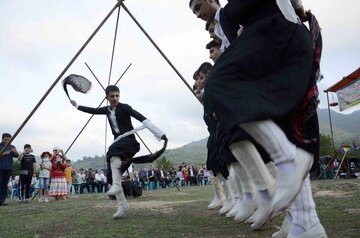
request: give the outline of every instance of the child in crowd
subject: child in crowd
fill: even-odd
[[[39,181],[40,195],[39,202],[48,202],[49,190],[48,192],[49,186],[50,176],[51,164],[50,159],[51,155],[50,153],[46,151],[47,152],[43,152],[40,157],[41,157],[40,170],[39,177]]]
[[[52,173],[52,178],[50,186],[49,196],[51,196],[58,200],[62,198],[66,200],[67,191],[67,187],[65,175],[64,170],[65,172],[66,167],[66,163],[64,163],[62,158],[59,154],[58,156],[57,154],[55,162],[52,165],[51,169]]]
[[[70,189],[71,189],[73,176],[75,176],[75,173],[70,159],[67,159],[66,162],[66,169],[64,171],[66,179],[67,187],[67,192],[68,196],[67,196],[69,199]]]

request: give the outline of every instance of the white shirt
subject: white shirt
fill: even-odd
[[[114,129],[115,133],[120,134],[120,132],[117,122],[115,114],[115,110],[116,106],[112,111],[109,106],[108,109],[110,113],[109,118],[112,123],[112,128]]]
[[[50,176],[51,162],[48,160],[50,159],[44,159],[42,162],[43,165],[41,166],[44,167],[40,170],[39,177],[40,178],[50,178]]]
[[[106,182],[106,176],[105,178],[104,174],[100,173],[96,173],[95,176],[95,181],[98,182],[102,182],[100,181]]]
[[[278,6],[285,18],[289,21],[294,23],[301,24],[301,22],[297,15],[296,14],[295,9],[299,8],[303,5],[302,4],[301,0],[276,0]]]
[[[221,52],[224,52],[226,48],[230,46],[230,43],[222,29],[222,28],[220,24],[220,9],[222,8],[219,8],[216,12],[214,19],[215,24],[214,28],[214,32],[218,38],[219,37],[222,41],[222,43],[220,49]]]

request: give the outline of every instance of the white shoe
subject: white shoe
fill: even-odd
[[[254,212],[253,217],[254,221],[250,228],[253,230],[258,230],[266,224],[271,216],[273,209],[271,206],[271,201],[266,202],[260,201],[258,201],[257,210]]]
[[[44,202],[43,198],[39,198],[38,201],[39,203]]]
[[[129,210],[130,206],[127,201],[124,201],[118,204],[118,208],[115,214],[113,214],[113,218],[115,219],[119,219],[120,218],[124,215],[127,210]]]
[[[44,201],[46,203],[50,202],[49,201],[48,198],[44,198],[43,202]]]
[[[254,216],[256,215],[257,210],[255,210],[255,211],[248,219],[243,222],[246,224],[251,224],[255,222]]]
[[[308,174],[311,168],[313,161],[313,156],[309,153],[299,148],[297,148],[296,152],[296,156],[295,160],[296,168],[294,172],[286,174],[282,173],[278,173],[276,183],[277,185],[272,204],[273,210],[273,214],[278,215],[282,213],[282,211],[289,207],[292,203],[294,199],[295,199],[301,188],[304,180]]]
[[[292,225],[292,224],[291,220],[286,217],[288,216],[285,216],[284,220],[280,229],[280,230],[272,234],[272,238],[286,238],[288,235],[291,229]]]
[[[234,204],[229,212],[226,213],[226,217],[234,217],[237,213],[240,208],[241,204],[241,200],[242,199],[239,198],[235,199]]]
[[[123,191],[122,186],[121,184],[113,183],[113,184],[106,194],[108,196],[115,195]]]
[[[324,228],[323,227],[319,221],[318,223],[314,224],[310,229],[301,234],[297,235],[295,235],[290,232],[289,233],[287,237],[288,238],[326,238],[328,237],[326,233]]]
[[[228,212],[232,209],[233,205],[232,201],[228,199],[226,199],[222,207],[219,211],[219,214],[222,215]]]
[[[215,209],[223,205],[225,198],[224,200],[220,200],[216,197],[218,196],[214,196],[214,198],[210,204],[208,205],[208,209],[213,210],[211,209]]]
[[[242,199],[240,207],[237,213],[234,218],[234,222],[235,221],[240,223],[243,222],[249,218],[254,212],[256,208],[256,202],[244,202]]]

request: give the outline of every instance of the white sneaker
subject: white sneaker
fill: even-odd
[[[115,195],[123,191],[122,186],[121,184],[113,183],[113,184],[106,194],[108,196]]]
[[[232,209],[233,205],[232,201],[230,200],[232,199],[226,199],[222,207],[219,211],[219,214],[222,215],[228,212]]]
[[[258,230],[264,226],[268,221],[273,211],[272,207],[271,206],[271,201],[266,202],[260,201],[259,201],[257,206],[257,210],[254,212],[253,217],[254,221],[250,228],[253,230]]]
[[[239,208],[237,213],[234,218],[234,221],[239,222],[239,223],[243,222],[249,218],[254,212],[256,208],[256,202],[244,202],[242,199],[241,203],[240,208]]]
[[[220,200],[216,197],[218,196],[214,196],[214,198],[210,204],[208,205],[208,209],[213,210],[211,209],[215,209],[223,205],[224,201],[225,200]]]
[[[272,238],[286,238],[288,235],[292,226],[292,224],[291,220],[286,217],[288,216],[285,216],[284,220],[280,229],[280,230],[272,234]]]
[[[326,238],[328,237],[326,233],[324,228],[323,227],[319,221],[318,223],[314,224],[310,229],[301,234],[297,235],[295,235],[290,232],[289,233],[287,237],[288,238]]]
[[[121,218],[130,207],[129,203],[126,201],[122,201],[124,202],[119,202],[118,204],[118,208],[115,214],[113,214],[113,218],[116,219],[117,219]]]
[[[237,213],[238,211],[241,207],[241,199],[237,198],[236,200],[235,198],[234,204],[230,211],[227,214],[226,212],[226,217],[234,217]]]
[[[40,203],[44,201],[43,198],[39,198],[38,201]]]
[[[44,202],[48,203],[49,202],[48,198],[44,198]]]
[[[295,199],[301,188],[304,180],[308,174],[311,168],[313,161],[313,156],[309,153],[297,147],[296,154],[295,162],[296,164],[296,168],[294,172],[286,174],[282,173],[278,173],[276,180],[277,185],[272,204],[273,210],[273,214],[278,215],[282,213],[282,211],[289,207],[292,203],[294,199]]]

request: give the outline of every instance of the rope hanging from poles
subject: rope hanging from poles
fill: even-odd
[[[187,82],[185,79],[172,63],[158,46],[150,36],[136,19],[122,1],[121,2],[120,4],[132,19],[135,23],[145,35],[148,39],[158,51],[167,62],[172,68],[180,78],[186,86],[196,98],[197,98],[192,88]]]

